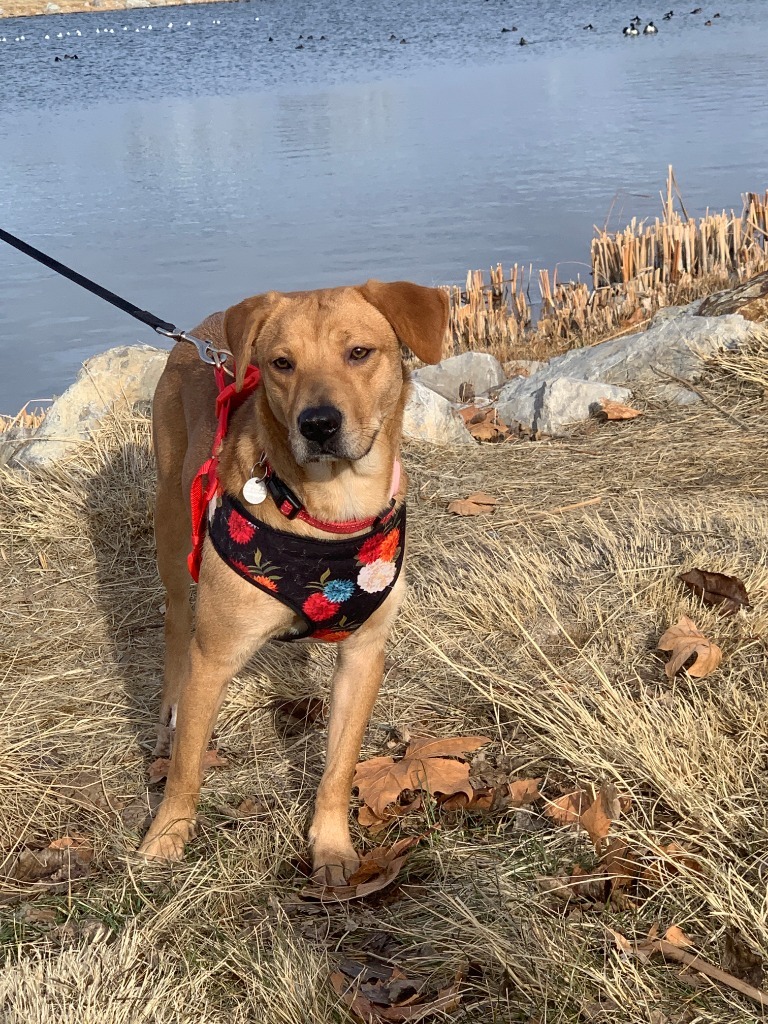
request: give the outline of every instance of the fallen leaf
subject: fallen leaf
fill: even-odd
[[[575,824],[586,830],[596,850],[599,854],[603,842],[608,836],[612,822],[618,820],[622,812],[629,808],[629,797],[619,797],[615,786],[610,783],[602,783],[596,792],[591,795],[585,790],[576,790],[547,803],[545,813],[559,826]]]
[[[448,512],[464,517],[471,517],[492,512],[498,503],[498,499],[484,492],[477,492],[464,499],[458,499],[451,502],[448,506]]]
[[[387,806],[385,817],[379,817],[371,808],[364,804],[358,809],[358,823],[362,826],[368,828],[371,834],[374,835],[385,828],[394,818],[415,812],[421,809],[423,802],[421,794],[417,793],[412,799],[403,803],[399,801]]]
[[[0,864],[0,877],[4,876],[22,882],[55,885],[59,883],[67,883],[87,876],[93,855],[93,849],[90,842],[79,837],[66,836],[54,841],[45,849],[24,849],[7,857]]]
[[[359,964],[360,971],[355,978],[339,970],[330,974],[330,981],[335,992],[358,1018],[366,1024],[378,1024],[383,1021],[398,1024],[416,1019],[421,1020],[433,1014],[444,1014],[456,1009],[461,999],[459,982],[440,990],[436,996],[426,1001],[420,998],[424,985],[424,981],[411,981],[397,968],[392,968],[390,975],[378,970],[373,978],[366,970],[366,965]],[[344,966],[348,967],[348,960]]]
[[[385,818],[388,805],[395,803],[404,790],[422,790],[434,796],[440,794],[447,796],[462,792],[471,800],[473,792],[469,779],[469,767],[465,762],[455,759],[490,742],[489,738],[480,736],[446,738],[420,737],[412,740],[402,758],[398,762],[391,757],[378,757],[357,763],[353,784],[358,790],[360,797],[379,818]]]
[[[744,584],[737,576],[730,576],[717,572],[710,572],[695,568],[681,574],[677,577],[687,586],[707,605],[720,605],[722,614],[727,615],[733,615],[741,608],[751,608],[750,601]]]
[[[694,944],[678,926],[672,926],[664,933],[664,940],[680,948],[692,948]]]
[[[517,808],[530,805],[542,796],[539,789],[540,779],[518,779],[492,787],[475,788],[470,799],[464,791],[440,800],[440,810],[451,811],[461,809],[472,811],[497,811],[508,807]]]
[[[760,986],[764,976],[764,964],[762,958],[751,949],[734,928],[727,928],[724,936],[720,962],[723,969],[744,981],[755,986]]]
[[[663,884],[669,876],[679,873],[681,866],[693,873],[700,875],[704,873],[700,862],[692,856],[689,850],[674,841],[666,846],[658,847],[659,857],[643,871],[643,879],[654,884]]]
[[[640,411],[613,400],[604,398],[600,400],[601,412],[607,420],[626,420],[635,418],[641,415]]]
[[[641,873],[642,869],[640,859],[625,840],[617,837],[613,837],[607,840],[604,852],[599,862],[599,868],[607,878],[611,892],[614,893],[628,888]]]
[[[83,771],[63,780],[55,785],[55,794],[59,799],[87,809],[96,809],[106,811],[119,810],[125,802],[106,790],[101,776],[91,772]]]
[[[561,826],[577,823],[583,810],[588,806],[590,799],[585,790],[575,790],[548,802],[545,807],[545,812],[553,821],[556,825]]]
[[[677,623],[666,631],[657,644],[658,649],[671,653],[671,658],[665,665],[665,671],[668,678],[672,678],[695,656],[695,661],[687,670],[691,677],[702,678],[714,671],[720,664],[723,651],[703,634],[687,616],[681,616]]]
[[[510,430],[498,417],[497,409],[493,405],[480,408],[475,405],[471,405],[459,410],[468,432],[477,440],[495,442],[501,441],[510,436]]]
[[[301,722],[309,723],[324,722],[326,718],[325,703],[321,698],[314,696],[292,699],[281,699],[274,702],[273,706],[276,713]]]
[[[161,757],[154,760],[149,767],[149,783],[157,783],[167,776],[171,762],[170,758]],[[216,749],[209,749],[203,755],[201,767],[202,772],[205,772],[208,768],[225,766],[228,764],[227,760],[221,757]]]
[[[348,901],[365,897],[383,889],[395,880],[408,857],[409,851],[423,839],[423,835],[401,840],[389,846],[376,847],[363,856],[357,869],[350,877],[346,886],[328,886],[314,882],[302,889],[302,897],[326,901]]]
[[[660,954],[665,958],[685,965],[688,969],[696,971],[715,981],[725,985],[753,1000],[764,1010],[768,1009],[768,992],[747,983],[707,961],[700,956],[667,939],[650,938],[633,942],[609,929],[622,953],[646,960],[653,954]],[[673,927],[672,934],[679,941],[681,936],[688,941],[679,929]]]

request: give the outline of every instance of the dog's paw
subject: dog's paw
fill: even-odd
[[[138,850],[138,855],[148,860],[155,860],[169,862],[180,862],[183,858],[185,845],[190,836],[191,824],[177,819],[172,825],[166,827],[158,826],[157,820],[153,825]]]
[[[312,863],[313,867],[312,878],[318,885],[335,886],[344,886],[359,866],[359,858],[347,834],[345,841],[329,842],[323,842],[321,838],[315,839],[312,844]]]

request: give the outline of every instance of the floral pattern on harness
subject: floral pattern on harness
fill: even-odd
[[[401,551],[400,542],[401,536],[399,528],[395,528],[380,536],[374,536],[365,541],[357,555],[357,563],[361,566],[357,578],[357,585],[368,594],[381,592],[392,584],[397,572],[396,563]]]

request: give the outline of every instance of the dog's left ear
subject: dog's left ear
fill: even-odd
[[[278,305],[282,297],[279,292],[268,292],[247,299],[227,309],[224,314],[223,332],[226,344],[234,358],[236,374],[235,383],[237,392],[241,390],[247,369],[252,357],[254,347],[259,335],[265,324]]]
[[[401,344],[412,350],[417,357],[426,363],[438,363],[442,357],[443,345],[449,321],[449,303],[447,293],[441,289],[426,287],[403,281],[385,283],[375,280],[370,280],[358,288],[364,298],[376,308],[388,320]]]

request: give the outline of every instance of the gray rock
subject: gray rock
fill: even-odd
[[[476,443],[449,401],[420,382],[414,380],[411,384],[411,392],[405,408],[403,431],[405,436],[428,441],[440,445],[472,444]]]
[[[60,13],[61,9],[59,5],[52,2],[50,2],[45,5],[44,13],[51,14]]]
[[[504,384],[506,378],[503,368],[497,359],[488,353],[468,351],[455,356],[450,357],[435,365],[423,367],[412,374],[412,378],[452,402],[468,401]]]
[[[651,319],[650,327],[654,327],[661,323],[696,314],[701,304],[701,299],[698,299],[686,305],[678,306],[669,306],[658,309]]]
[[[567,377],[555,377],[549,380],[516,379],[506,386],[497,406],[499,418],[509,426],[518,423],[529,429],[548,435],[558,434],[568,425],[584,420],[600,409],[600,403],[603,398],[626,404],[632,395],[628,389],[608,384]]]
[[[114,348],[93,357],[85,362],[74,384],[54,402],[33,439],[14,456],[14,463],[28,468],[50,465],[59,461],[78,443],[91,437],[107,415],[121,409],[131,409],[138,403],[150,401],[167,359],[168,352],[145,344]]]
[[[127,9],[148,8],[152,6],[149,0],[126,0],[125,7]]]
[[[752,339],[761,330],[738,315],[704,317],[688,315],[665,320],[644,332],[630,335],[586,348],[576,349],[554,358],[528,378],[529,383],[540,385],[559,376],[618,384],[630,382],[663,383],[667,374],[688,381],[694,381],[701,375],[705,359],[723,349],[737,349]],[[519,385],[513,380],[501,391],[500,401],[505,401],[508,390]]]

